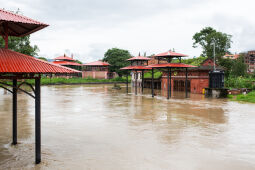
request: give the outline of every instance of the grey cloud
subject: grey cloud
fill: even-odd
[[[60,1],[44,0],[36,1],[28,5],[36,9],[41,12],[40,15],[48,16],[46,18],[56,22],[61,21],[65,21],[67,25],[69,21],[77,21],[75,26],[79,25],[82,21],[83,25],[85,22],[88,26],[97,24],[98,25],[112,25],[119,24],[119,22],[126,22],[129,20],[134,20],[140,18],[152,16],[159,13],[166,11],[177,10],[177,9],[190,7],[197,4],[200,4],[204,1],[200,0],[192,0],[188,1],[182,0],[135,0],[109,0],[105,1],[99,0],[79,0],[75,1],[65,0]]]

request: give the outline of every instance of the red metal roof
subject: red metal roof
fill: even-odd
[[[0,35],[3,35],[5,31],[4,27],[7,26],[8,28],[8,35],[11,36],[25,36],[44,28],[48,26],[48,25],[34,20],[27,17],[10,12],[0,9]]]
[[[172,68],[186,68],[197,67],[195,66],[182,63],[163,63],[161,64],[155,64],[147,66],[147,67],[152,68],[169,68],[167,67]]]
[[[151,68],[144,66],[129,66],[121,68],[121,70],[150,70]]]
[[[86,66],[109,66],[110,64],[106,62],[100,61],[96,61],[94,62],[89,63],[85,64],[82,65]]]
[[[69,68],[54,64],[45,61],[26,55],[16,52],[6,49],[1,49],[0,47],[0,74],[3,73],[26,73],[45,74],[49,74],[60,73],[66,74],[79,73],[79,71]]]
[[[81,66],[83,65],[75,62],[63,61],[54,61],[51,63],[55,64],[64,65],[62,66],[69,65],[77,66]]]
[[[76,60],[72,58],[67,56],[64,54],[64,56],[60,56],[53,59],[56,60],[65,60],[74,61]]]
[[[174,52],[170,50],[171,51],[169,51],[162,53],[156,55],[156,57],[184,57],[189,56],[184,54]]]
[[[133,57],[129,59],[128,60],[128,61],[137,60],[151,60],[151,58],[149,58],[141,56],[136,56],[138,57]]]

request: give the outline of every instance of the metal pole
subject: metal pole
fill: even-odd
[[[35,160],[36,164],[39,164],[41,161],[41,105],[41,100],[40,93],[41,95],[40,82],[40,78],[36,78],[35,81],[35,158],[36,156]]]
[[[138,74],[136,69],[135,74],[135,95],[137,95],[137,82]]]
[[[142,86],[141,84],[142,88],[142,94],[144,90],[144,70],[142,70]]]
[[[167,70],[168,74],[167,75],[167,99],[169,99],[169,83],[170,71],[168,66]]]
[[[171,67],[170,70],[170,99],[171,97],[171,92],[172,88],[171,77]]]
[[[215,40],[212,41],[214,41],[213,44],[213,48],[214,46],[213,50],[214,62],[214,72],[215,70]]]
[[[187,89],[188,91],[187,86],[188,72],[186,67],[186,73],[185,86],[185,95],[187,99],[188,95],[188,92]]]
[[[151,88],[152,97],[154,97],[154,69],[152,67],[152,75]]]
[[[13,82],[13,130],[12,128],[13,132],[13,140],[12,144],[15,145],[17,144],[17,79],[14,79]]]
[[[126,92],[128,95],[128,72],[127,70],[126,81]]]

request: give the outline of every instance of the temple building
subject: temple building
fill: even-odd
[[[188,78],[187,87],[189,92],[193,93],[202,94],[204,90],[204,89],[209,87],[209,72],[214,70],[214,63],[213,59],[206,59],[200,66],[188,69]],[[171,82],[172,88],[175,91],[184,91],[185,89],[185,70],[181,70],[175,69],[177,70],[172,70],[171,76],[172,78]],[[165,72],[164,71],[161,80],[161,89],[166,90],[167,90],[167,73]],[[219,71],[223,71],[224,69],[223,67],[219,66],[216,63],[216,70]]]
[[[64,56],[62,56],[56,57],[52,63],[67,67],[77,70],[81,71],[82,67],[82,64],[77,63],[75,59],[74,60],[72,55],[72,57],[69,57],[64,54]]]
[[[101,60],[85,64],[82,65],[82,77],[85,78],[103,79],[111,79],[117,77],[117,73],[113,72],[110,72],[109,69],[110,64],[106,62],[100,61]]]

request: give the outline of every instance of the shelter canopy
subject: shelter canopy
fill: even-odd
[[[7,11],[0,9],[0,35],[4,36],[8,35],[9,36],[15,36],[20,37],[25,36],[44,28],[48,26],[48,25],[29,18],[24,16],[20,15]]]
[[[144,61],[148,60],[151,60],[151,58],[144,57],[142,56],[136,56],[138,57],[133,57],[129,59],[128,60],[128,61],[139,60],[146,60]]]
[[[162,63],[160,64],[155,64],[147,66],[149,68],[192,68],[197,66],[195,66],[182,63]]]
[[[121,70],[150,70],[151,68],[144,66],[129,66],[121,68]]]
[[[79,73],[79,71],[65,67],[47,62],[36,58],[34,57],[23,54],[7,49],[1,49],[0,47],[0,74],[14,73],[25,74],[29,73],[40,74],[68,74]]]

